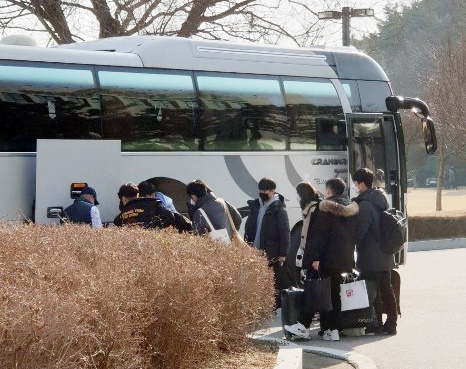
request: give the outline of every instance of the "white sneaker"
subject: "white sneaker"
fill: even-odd
[[[323,337],[322,335],[323,340],[330,341],[338,341],[340,340],[339,333],[337,329],[333,329],[335,330],[328,330],[324,331]]]
[[[311,334],[310,329],[307,328],[302,324],[298,322],[298,323],[291,325],[285,325],[284,328],[287,332],[291,333],[296,336],[302,338],[307,339],[311,339]]]

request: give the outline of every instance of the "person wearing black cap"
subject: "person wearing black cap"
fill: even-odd
[[[65,212],[67,220],[72,223],[83,223],[91,225],[92,228],[97,228],[102,227],[102,222],[100,217],[100,213],[96,205],[100,204],[97,199],[96,191],[91,187],[84,187],[81,192],[80,196],[74,201],[74,203],[65,209]]]
[[[206,184],[199,180],[188,183],[186,191],[190,199],[191,212],[190,210],[193,229],[193,233],[202,235],[211,231],[207,221],[202,214],[200,208],[204,211],[215,230],[226,229],[230,237],[234,234],[230,222],[226,213],[226,208],[230,211],[234,224],[236,218],[241,216],[236,209],[228,207],[223,199],[217,198],[212,191]],[[235,209],[232,212],[231,208]]]

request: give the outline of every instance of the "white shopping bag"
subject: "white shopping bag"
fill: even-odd
[[[369,302],[367,290],[365,280],[359,280],[346,283],[340,285],[341,311],[361,309],[369,307]]]
[[[212,224],[205,211],[201,208],[199,208],[199,210],[206,221],[210,229],[209,235],[212,239],[220,241],[227,244],[231,244],[231,239],[226,228],[219,229],[215,229]]]
[[[231,243],[231,241],[230,237],[226,228],[222,228],[224,229],[213,229],[213,230],[209,232],[209,235],[212,239],[224,242],[225,243]]]

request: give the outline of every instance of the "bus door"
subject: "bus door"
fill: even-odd
[[[374,186],[382,189],[387,193],[389,202],[391,206],[400,210],[403,209],[403,203],[401,189],[401,174],[399,148],[394,117],[393,115],[373,114],[347,114],[348,131],[349,167],[351,173],[360,168],[366,167],[370,169],[374,172]],[[351,193],[351,196],[356,195],[356,193]]]
[[[347,114],[348,134],[349,165],[350,173],[360,168],[366,167],[370,169],[374,172],[374,186],[383,189],[387,195],[387,198],[390,205],[406,214],[404,192],[406,192],[405,175],[404,143],[401,129],[396,130],[400,125],[397,115],[383,114]],[[407,248],[396,256],[396,261],[401,264],[404,264]],[[357,195],[354,186],[349,183],[351,199]]]

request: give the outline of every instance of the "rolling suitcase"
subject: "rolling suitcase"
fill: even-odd
[[[288,289],[283,289],[281,292],[281,318],[282,328],[286,339],[291,340],[292,334],[284,330],[284,325],[292,325],[298,322],[298,318],[301,316],[303,309],[303,289],[295,288],[293,287]]]
[[[401,280],[399,273],[396,270],[392,269],[391,272],[391,282],[393,290],[395,295],[396,301],[397,312],[401,317],[400,300]]]

